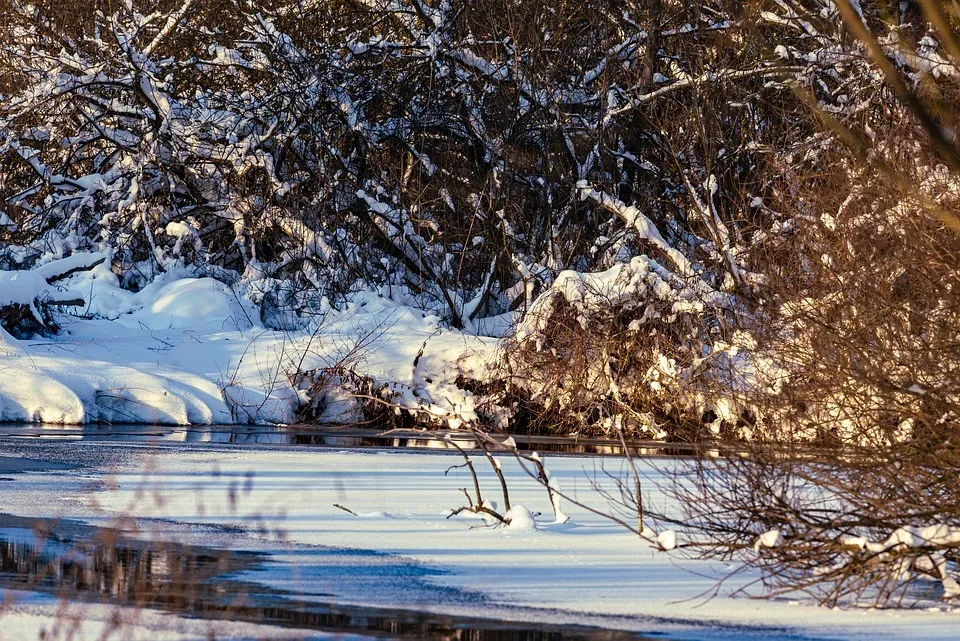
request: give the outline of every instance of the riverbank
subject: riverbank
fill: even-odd
[[[271,330],[261,322],[259,313],[236,291],[211,278],[185,278],[183,274],[166,274],[136,294],[119,288],[107,267],[71,276],[69,287],[90,292],[89,318],[61,315],[61,334],[18,341],[0,329],[0,421],[73,424],[129,422],[166,425],[257,424],[287,424],[302,420],[347,424],[363,423],[368,417],[363,408],[372,403],[413,414],[426,423],[452,428],[477,418],[474,395],[457,384],[461,377],[483,380],[496,360],[497,339],[441,327],[440,319],[370,292],[360,293],[339,311],[326,306],[297,330]]]

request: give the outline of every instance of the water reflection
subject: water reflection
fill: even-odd
[[[25,590],[55,594],[70,601],[99,602],[172,611],[184,616],[251,622],[330,633],[372,635],[379,638],[490,641],[616,641],[648,638],[629,633],[576,626],[554,626],[537,623],[517,623],[398,610],[348,606],[298,599],[295,595],[236,578],[238,572],[255,569],[267,560],[266,555],[128,538],[118,531],[69,522],[55,522],[0,515],[0,589]]]
[[[0,437],[70,438],[99,441],[122,441],[237,444],[242,445],[287,445],[341,448],[387,448],[428,450],[454,450],[448,436],[465,450],[479,449],[475,440],[468,432],[458,432],[332,428],[312,426],[186,426],[110,425],[64,426],[60,425],[1,425]],[[519,450],[558,454],[621,456],[624,447],[618,440],[520,435],[513,435]],[[718,456],[715,444],[709,447],[695,444],[652,442],[628,442],[631,453],[641,457]]]

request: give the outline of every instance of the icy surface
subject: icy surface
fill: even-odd
[[[275,545],[280,531],[298,575],[261,573],[255,579],[309,595],[337,591],[343,582],[310,568],[310,554],[296,555],[297,546],[314,545],[367,549],[404,557],[439,570],[426,578],[436,587],[487,595],[491,608],[525,606],[555,610],[568,620],[603,615],[615,626],[648,631],[692,622],[713,634],[681,638],[954,639],[960,615],[946,605],[935,611],[828,610],[799,601],[764,601],[730,597],[728,592],[750,580],[750,576],[737,576],[711,601],[698,597],[732,569],[722,565],[680,560],[577,507],[563,505],[571,521],[555,525],[545,490],[522,474],[510,458],[501,461],[510,485],[511,501],[535,513],[536,530],[486,526],[474,516],[445,517],[464,499],[458,488],[471,485],[467,471],[455,470],[445,477],[443,471],[462,459],[450,454],[336,451],[288,447],[277,448],[185,444],[152,449],[137,445],[114,445],[69,443],[69,457],[90,461],[87,470],[27,473],[19,485],[6,485],[9,510],[25,514],[82,516],[108,523],[120,513],[157,518],[158,536],[176,536],[176,530],[209,523],[241,528],[221,534],[250,544]],[[575,457],[549,457],[546,464],[567,492],[598,505],[586,475],[620,471],[621,461]],[[342,601],[391,606],[404,599],[419,604],[417,594],[395,594],[385,587],[375,592],[340,593]],[[478,465],[487,497],[498,497],[498,483],[490,471]],[[111,489],[90,494],[77,483],[103,476]],[[53,443],[30,445],[35,451],[55,451]],[[757,635],[755,626],[771,626],[768,636]],[[656,503],[665,500],[655,492],[647,499]],[[359,517],[333,506],[343,505]],[[657,471],[643,470],[655,480]],[[141,524],[149,532],[151,520]]]

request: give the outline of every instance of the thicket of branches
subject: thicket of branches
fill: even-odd
[[[116,247],[115,263],[133,285],[179,258],[243,271],[251,267],[290,283],[283,291],[341,293],[360,283],[394,284],[425,306],[435,306],[455,326],[525,305],[564,268],[604,268],[646,249],[649,233],[624,216],[620,202],[638,206],[671,246],[692,257],[699,247],[702,277],[714,287],[734,288],[744,282],[745,266],[739,247],[771,217],[760,207],[748,208],[747,190],[763,196],[764,147],[778,146],[799,123],[781,83],[809,65],[773,55],[773,44],[796,29],[780,22],[786,9],[772,3],[776,16],[722,2],[684,8],[667,3],[564,5],[549,3],[303,2],[192,1],[148,3],[95,2],[5,3],[3,33],[4,208],[18,228],[4,240],[38,251],[62,251],[61,244],[106,243]],[[670,264],[686,278],[689,266]]]

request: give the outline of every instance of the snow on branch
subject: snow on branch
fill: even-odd
[[[683,278],[695,276],[695,271],[685,256],[679,251],[668,244],[651,220],[643,214],[635,207],[629,206],[606,193],[600,192],[592,188],[588,182],[581,180],[577,184],[581,200],[590,199],[598,203],[605,209],[618,215],[627,226],[636,230],[640,237],[665,253],[677,269]]]

